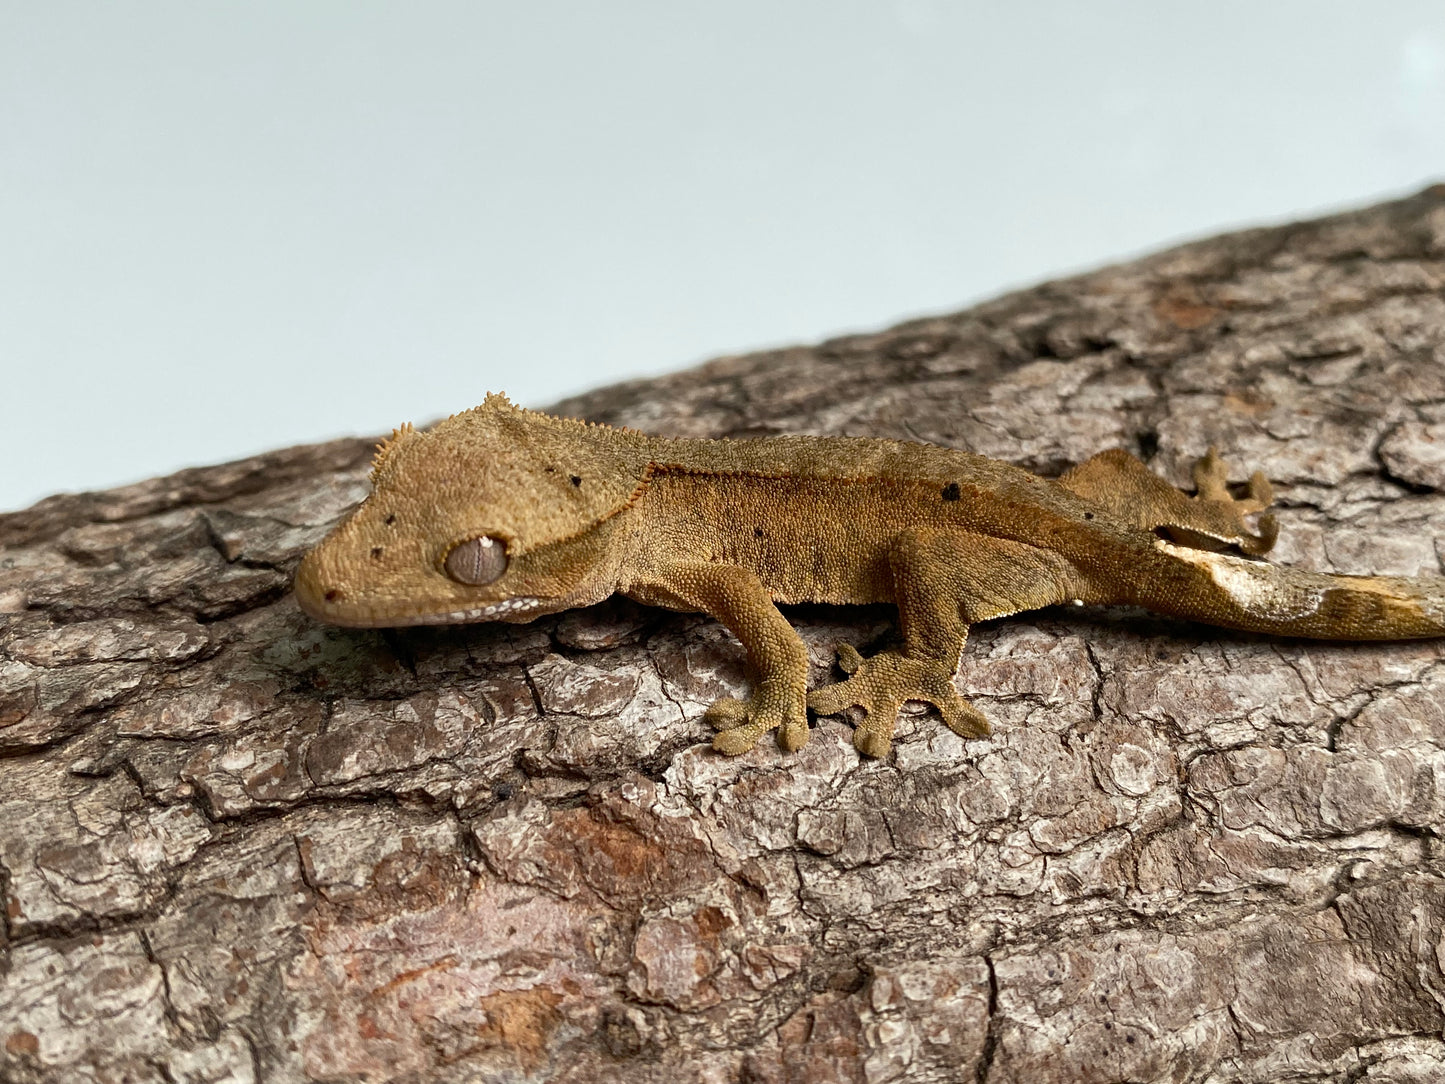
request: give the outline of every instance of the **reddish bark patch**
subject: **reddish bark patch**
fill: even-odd
[[[545,847],[550,861],[560,877],[574,876],[613,906],[632,909],[646,901],[682,897],[719,876],[712,854],[703,841],[691,834],[685,826],[622,804],[607,803],[595,808],[557,811],[550,823]]]
[[[563,1017],[556,1007],[563,998],[558,992],[542,987],[527,990],[499,992],[479,999],[480,1006],[487,1015],[488,1021],[478,1032],[482,1037],[503,1046],[515,1054],[524,1071],[531,1074],[544,1062],[547,1043]]]
[[[1192,287],[1176,287],[1157,299],[1151,309],[1157,318],[1182,330],[1195,330],[1209,324],[1221,314],[1219,309],[1204,302]]]
[[[6,1040],[5,1047],[7,1051],[13,1055],[33,1057],[39,1053],[39,1040],[35,1034],[22,1030],[18,1030],[10,1034]]]

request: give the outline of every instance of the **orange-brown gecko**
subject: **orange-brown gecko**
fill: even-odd
[[[788,751],[807,741],[806,707],[823,715],[863,707],[854,745],[869,756],[886,756],[902,702],[925,700],[964,738],[984,736],[990,726],[951,681],[970,624],[1062,602],[1126,604],[1235,629],[1324,639],[1383,640],[1445,636],[1445,579],[1326,575],[1272,566],[1258,559],[1275,541],[1274,517],[1263,514],[1252,532],[1244,518],[1270,505],[1270,486],[1256,473],[1241,500],[1229,495],[1224,465],[1212,450],[1194,467],[1195,497],[1173,488],[1125,451],[1105,451],[1053,481],[971,453],[917,443],[855,438],[781,437],[752,440],[666,439],[519,409],[497,394],[481,405],[419,433],[406,426],[378,448],[370,497],[302,561],[295,582],[300,606],[317,619],[345,626],[391,626],[500,620],[514,622],[596,602],[616,592],[648,604],[713,615],[737,636],[747,653],[754,690],[747,702],[719,699],[707,711],[717,750],[734,755],[749,749],[770,729]],[[903,644],[865,659],[849,645],[838,648],[846,680],[807,693],[805,646],[775,604],[805,602],[897,605]]]

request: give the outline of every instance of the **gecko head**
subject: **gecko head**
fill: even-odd
[[[298,602],[309,615],[332,624],[362,627],[438,624],[488,620],[525,621],[544,613],[588,603],[609,594],[613,586],[604,582],[613,518],[633,501],[645,461],[628,452],[645,440],[640,435],[522,410],[499,395],[490,395],[481,407],[456,415],[422,433],[404,425],[376,449],[370,496],[301,562],[295,585]]]

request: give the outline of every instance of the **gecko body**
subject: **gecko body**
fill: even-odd
[[[1053,481],[972,453],[912,442],[803,436],[738,441],[664,438],[522,410],[496,394],[481,405],[419,433],[406,426],[378,449],[369,499],[304,559],[296,576],[296,597],[309,615],[334,624],[367,627],[531,619],[620,593],[647,604],[711,614],[737,636],[747,653],[754,692],[746,702],[725,697],[707,709],[717,750],[736,755],[772,729],[790,751],[807,741],[806,709],[825,715],[862,707],[854,745],[868,756],[886,756],[900,705],[910,699],[933,703],[947,725],[966,738],[987,735],[988,721],[954,688],[953,677],[970,624],[1062,602],[1140,605],[1156,612],[1249,631],[1327,639],[1386,640],[1445,636],[1445,579],[1327,575],[1282,568],[1258,560],[1276,540],[1269,484],[1256,473],[1239,499],[1226,486],[1226,468],[1212,451],[1195,465],[1196,496],[1183,494],[1123,451],[1103,452]],[[847,644],[838,648],[844,680],[807,693],[807,653],[777,603],[896,604],[903,643],[865,659]]]

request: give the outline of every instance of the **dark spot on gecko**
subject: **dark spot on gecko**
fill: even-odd
[[[760,538],[764,537],[764,532],[763,528],[759,527],[754,527],[754,533],[755,537]]]
[[[376,546],[371,549],[371,557],[374,559],[379,559],[382,557],[384,550],[382,546]]]
[[[941,495],[943,500],[948,501],[956,501],[960,499],[961,493],[959,485],[955,482],[951,482],[942,488]]]
[[[544,469],[546,473],[555,473],[557,469],[553,466],[548,466]]]
[[[395,514],[388,514],[384,521],[385,524],[389,526],[395,524],[396,520]]]
[[[1146,461],[1152,459],[1159,449],[1160,445],[1160,436],[1156,430],[1143,430],[1136,437],[1139,448],[1139,458]]]
[[[1094,513],[1087,511],[1083,513],[1083,518],[1086,520],[1094,520]]]
[[[571,475],[570,478],[571,484],[575,487],[580,487],[583,481],[581,477],[576,475]]]

